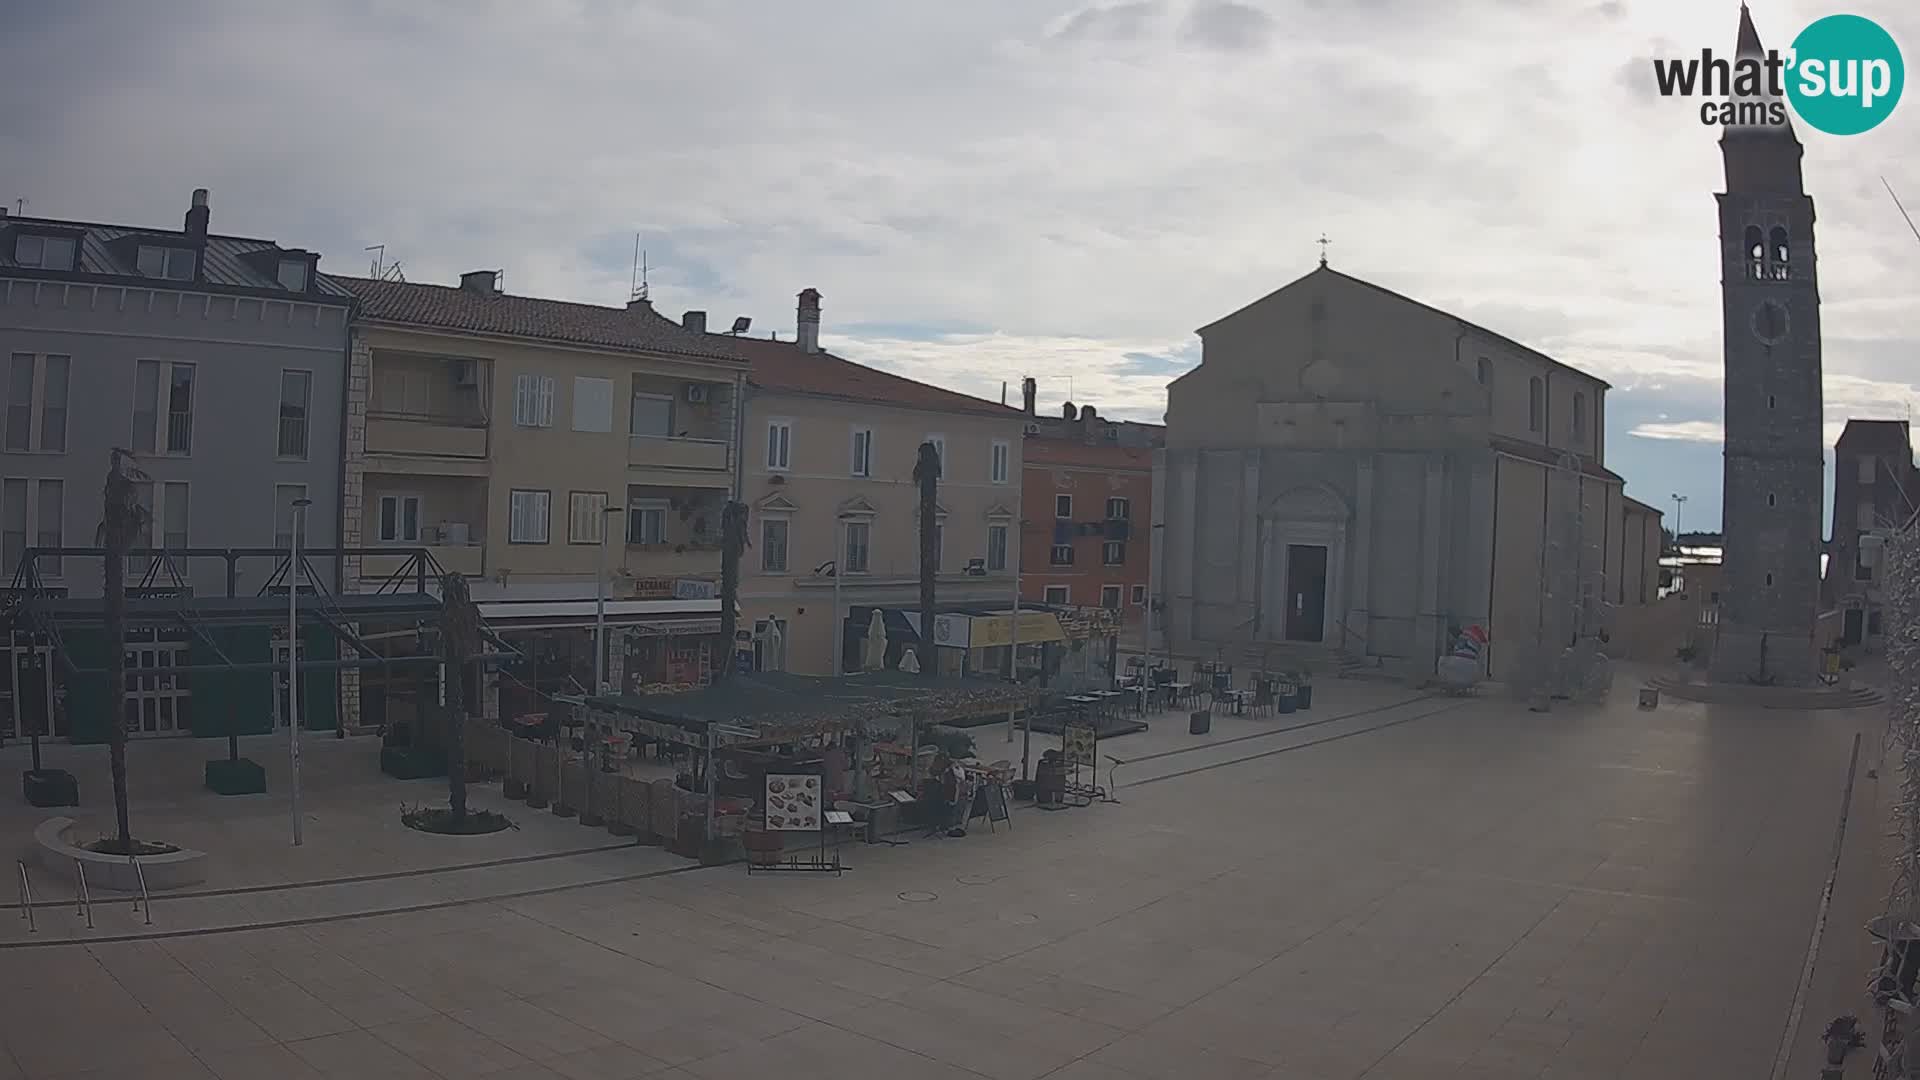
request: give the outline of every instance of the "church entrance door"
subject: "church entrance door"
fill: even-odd
[[[1287,548],[1287,603],[1285,634],[1287,640],[1309,642],[1324,641],[1328,559],[1328,548],[1320,545],[1289,544]]]

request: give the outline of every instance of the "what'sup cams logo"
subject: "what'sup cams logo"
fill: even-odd
[[[1803,29],[1786,53],[1762,48],[1749,14],[1743,5],[1736,57],[1730,60],[1704,48],[1698,58],[1652,60],[1657,89],[1663,97],[1706,97],[1699,110],[1700,121],[1707,126],[1738,127],[1781,126],[1788,122],[1788,104],[1804,123],[1827,134],[1853,136],[1882,124],[1897,104],[1904,88],[1904,65],[1900,50],[1890,34],[1872,20],[1850,14],[1828,15]]]

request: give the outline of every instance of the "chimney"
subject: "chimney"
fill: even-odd
[[[684,328],[695,333],[706,334],[706,321],[707,313],[703,310],[690,310],[683,313],[682,324]]]
[[[460,290],[487,295],[495,295],[498,271],[490,270],[477,270],[460,274]]]
[[[808,288],[800,293],[798,298],[797,329],[796,339],[804,352],[815,353],[820,351],[819,341],[820,305],[821,295],[816,289]]]
[[[1026,415],[1031,416],[1036,416],[1037,394],[1037,380],[1031,377],[1025,377],[1022,381],[1023,408]]]
[[[1091,405],[1081,406],[1080,415],[1081,422],[1089,422],[1094,420],[1098,417],[1095,408]]]
[[[203,241],[208,233],[210,218],[208,190],[204,188],[197,188],[192,192],[190,208],[185,215],[184,230],[189,237]]]
[[[1063,419],[1070,421],[1074,421],[1077,416],[1077,409],[1071,401],[1064,403],[1062,410]]]
[[[637,311],[641,310],[650,311],[653,309],[649,298],[643,295],[634,297],[626,304],[626,309],[630,311]]]

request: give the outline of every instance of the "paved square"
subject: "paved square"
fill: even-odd
[[[1418,699],[1393,687],[1323,687],[1314,713],[1235,722],[1201,746],[1171,714],[1151,734],[1102,746],[1121,758],[1119,802],[1058,813],[1020,810],[1010,830],[847,851],[847,876],[754,875],[736,866],[689,870],[652,848],[597,852],[519,864],[497,880],[470,870],[397,878],[329,902],[322,888],[269,893],[278,929],[225,931],[254,914],[234,897],[160,900],[151,939],[25,947],[24,925],[1,938],[0,1077],[348,1077],[991,1078],[997,1080],[1536,1078],[1771,1077],[1827,877],[1856,733],[1863,733],[1853,833],[1875,838],[1880,712],[1784,713],[1672,704],[1644,713],[1622,692],[1610,706],[1535,714],[1501,700]],[[1809,1050],[1834,1011],[1866,1011],[1848,977],[1816,978],[1795,1050]],[[1851,965],[1873,890],[1867,872],[1827,929]],[[147,933],[121,901],[99,909],[99,937]],[[81,934],[69,908],[40,910],[41,939]],[[619,876],[628,879],[491,901],[491,896]],[[1000,757],[1000,734],[984,730],[981,756]]]

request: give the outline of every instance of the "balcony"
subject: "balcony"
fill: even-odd
[[[623,562],[623,570],[633,578],[661,577],[665,578],[718,576],[721,568],[721,553],[717,545],[655,544],[653,545],[627,545]]]
[[[371,454],[417,456],[485,461],[487,452],[487,427],[484,419],[387,412],[368,412],[366,432],[366,453]]]
[[[720,440],[635,435],[629,437],[628,460],[631,480],[641,479],[630,473],[641,473],[646,482],[686,486],[726,486],[729,460],[729,445]]]
[[[480,542],[461,545],[430,545],[426,547],[443,572],[458,572],[471,578],[484,574],[484,547]],[[367,555],[361,558],[360,578],[364,581],[375,581],[384,579],[406,568],[414,548],[397,549],[394,554]]]

